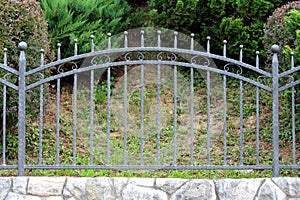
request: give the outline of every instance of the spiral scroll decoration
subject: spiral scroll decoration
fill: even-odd
[[[228,72],[232,71],[231,72],[241,75],[243,72],[242,68],[238,65],[231,63],[229,63],[224,66],[224,71]],[[234,67],[238,69],[234,72],[233,69]]]
[[[111,62],[111,60],[110,56],[106,55],[99,55],[94,57],[93,57],[91,61],[91,64],[94,66],[100,64],[107,63]]]
[[[74,62],[67,62],[69,63],[64,63],[60,65],[59,66],[57,69],[57,71],[59,74],[65,72],[64,68],[62,68],[66,65],[71,65],[71,69],[73,70],[78,69],[78,67],[76,63]]]
[[[257,79],[258,82],[262,84],[263,84],[263,80],[264,80],[269,77],[263,76],[258,76]]]
[[[294,82],[294,77],[290,75],[284,77],[287,78],[286,82],[283,84],[286,85],[290,84]]]
[[[174,53],[165,52],[161,52],[157,54],[157,60],[160,61],[164,60],[175,61],[177,60],[177,55]]]
[[[208,66],[210,65],[210,61],[207,57],[201,56],[194,56],[190,59],[190,63],[193,64],[198,64],[204,66]]]
[[[141,61],[144,60],[145,57],[143,53],[141,52],[130,52],[126,53],[124,57],[126,61],[137,60]]]

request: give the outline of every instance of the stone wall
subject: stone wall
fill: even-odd
[[[217,180],[195,179],[190,180],[186,179],[141,178],[109,178],[105,177],[93,178],[57,177],[4,177],[0,179],[0,199],[11,200],[21,199],[28,200],[56,200],[60,199],[69,200],[81,199],[114,200],[131,200],[135,199],[142,200],[168,200],[200,200],[204,199],[215,200],[221,200],[225,199],[236,200],[244,199],[251,200],[265,200],[282,199],[293,200],[300,199],[300,178],[281,178],[249,179],[223,179]]]

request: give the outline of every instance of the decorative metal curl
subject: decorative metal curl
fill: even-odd
[[[67,64],[72,64],[71,69],[73,70],[78,69],[78,67],[76,63],[74,62],[67,62],[69,63],[64,63],[60,65],[59,66],[57,69],[57,71],[59,74],[64,72],[63,66],[65,66]]]
[[[163,54],[166,54],[166,58],[168,58],[165,60],[176,61],[177,59],[177,55],[176,54],[172,52],[173,53],[165,52],[161,52],[157,54],[157,59],[158,61],[162,61],[164,59]]]
[[[107,63],[111,62],[111,60],[110,56],[106,55],[100,55],[93,57],[91,61],[91,64],[94,65],[100,64],[103,63]]]
[[[264,79],[269,77],[263,76],[262,75],[257,77],[257,81],[262,84],[264,83],[262,82],[263,80]]]
[[[231,67],[236,67],[239,69],[236,71],[236,75],[237,74],[241,75],[243,72],[242,68],[238,65],[233,63],[229,63],[225,65],[224,68],[225,71],[228,72],[233,68]]]
[[[39,75],[41,79],[45,79],[43,78],[45,77],[43,73],[38,73],[38,77]]]
[[[286,76],[286,78],[288,78],[286,83],[284,84],[286,85],[290,84],[294,82],[294,77],[290,75]]]
[[[8,81],[9,78],[7,78],[13,74],[8,73],[4,75],[4,79]]]
[[[200,64],[204,66],[208,66],[210,65],[210,61],[207,57],[201,56],[194,56],[190,59],[190,63],[193,64]],[[200,60],[200,62],[197,62],[197,60]]]
[[[137,55],[137,59],[135,59],[140,61],[144,60],[145,57],[143,53],[141,52],[129,52],[127,53],[126,53],[124,57],[126,61],[131,61],[131,57],[130,54],[136,53]]]

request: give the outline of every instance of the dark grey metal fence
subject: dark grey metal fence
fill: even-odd
[[[276,44],[272,46],[273,57],[272,64],[272,74],[259,68],[259,52],[256,52],[256,65],[254,66],[243,62],[243,46],[240,46],[240,59],[236,60],[226,57],[226,41],[224,41],[223,55],[210,54],[210,38],[208,37],[206,52],[194,50],[194,42],[193,35],[191,35],[189,49],[177,48],[177,33],[174,34],[174,47],[163,47],[160,37],[161,31],[157,35],[157,47],[145,47],[144,42],[144,32],[141,32],[140,47],[128,47],[127,31],[124,35],[124,47],[118,48],[112,48],[110,34],[108,40],[108,48],[100,51],[95,51],[93,37],[91,37],[91,52],[77,55],[77,41],[75,41],[74,56],[62,59],[59,44],[58,49],[57,61],[44,65],[44,51],[41,49],[41,65],[37,68],[26,71],[26,58],[25,54],[27,45],[24,41],[19,44],[20,53],[19,60],[19,71],[7,66],[6,50],[3,64],[0,64],[1,69],[18,77],[18,85],[3,77],[0,78],[0,82],[3,86],[3,100],[2,163],[0,169],[17,169],[20,176],[24,175],[26,169],[137,169],[192,170],[220,170],[224,169],[241,170],[249,170],[266,169],[273,170],[273,177],[279,176],[280,169],[299,169],[296,146],[295,91],[294,87],[300,82],[292,80],[281,87],[278,80],[285,77],[290,77],[299,71],[300,67],[294,67],[292,55],[291,69],[282,73],[278,72],[278,56],[279,48]],[[186,162],[177,162],[181,159],[178,155],[178,103],[178,71],[181,67],[189,70],[189,82],[190,86],[189,97],[193,100],[195,96],[194,83],[195,70],[205,71],[206,91],[206,141],[204,163],[199,164],[199,158],[194,156],[195,152],[201,151],[195,142],[199,134],[194,131],[194,119],[198,113],[195,109],[195,102],[191,101],[189,107],[189,123],[187,132],[189,144],[188,158]],[[161,71],[162,66],[172,66],[173,72],[173,113],[171,113],[173,125],[172,134],[173,154],[172,163],[162,164],[162,142],[161,105],[162,92]],[[157,77],[156,90],[157,102],[155,111],[156,125],[156,135],[155,164],[148,165],[144,160],[146,144],[144,140],[146,133],[147,125],[144,121],[145,105],[145,68],[156,66]],[[127,158],[131,152],[128,147],[130,134],[128,124],[128,97],[127,92],[129,67],[140,65],[140,77],[136,78],[140,80],[139,109],[139,149],[138,156],[139,164],[130,164]],[[123,164],[116,164],[110,159],[115,147],[111,147],[111,117],[113,85],[111,81],[112,74],[111,67],[122,67],[124,87],[123,86],[122,110],[118,110],[123,117],[123,135],[118,138],[123,140],[122,148],[123,154],[121,159]],[[70,75],[73,79],[72,110],[72,127],[73,131],[69,134],[73,137],[72,150],[72,164],[62,164],[60,153],[61,110],[61,79]],[[95,72],[99,69],[103,69],[107,72],[106,87],[106,112],[106,155],[101,155],[105,161],[101,164],[94,162],[94,158],[100,155],[94,155],[95,138],[99,130],[95,128],[95,93],[96,87]],[[233,78],[239,80],[238,92],[239,98],[239,114],[239,153],[238,164],[232,165],[228,164],[227,123],[227,115],[231,112],[228,108],[227,101],[227,78]],[[220,164],[211,162],[211,151],[214,147],[211,138],[211,93],[212,73],[221,75],[222,81],[223,118],[222,139],[223,150]],[[77,110],[78,104],[78,74],[88,73],[89,97],[85,102],[89,109],[86,117],[89,122],[89,151],[89,164],[78,164],[77,157],[79,153],[77,148],[78,130],[78,115]],[[44,164],[43,159],[43,145],[45,100],[44,85],[55,80],[56,96],[56,126],[54,131],[55,137],[55,160],[53,164]],[[279,137],[279,93],[286,90],[292,90],[292,135],[291,139],[292,147],[292,164],[280,164]],[[26,94],[34,88],[39,88],[39,122],[38,155],[38,163],[32,164],[26,160],[26,146]],[[243,101],[247,98],[243,96],[244,83],[254,86],[256,95],[255,112],[255,150],[253,154],[255,158],[254,164],[244,164],[244,158],[245,154],[243,145],[244,137],[243,111],[244,107]],[[261,89],[272,94],[272,134],[272,162],[260,164],[260,95]],[[17,164],[8,163],[6,158],[8,151],[6,140],[7,112],[7,87],[18,92],[18,153]],[[47,77],[43,77],[32,83],[25,82],[27,78],[56,66],[60,69],[64,63],[72,63],[72,69],[64,72],[60,70],[58,74]],[[81,68],[77,67],[75,61],[89,58],[90,66]],[[210,67],[211,58],[225,64],[224,69]],[[242,69],[249,71],[257,75],[249,77],[242,73]],[[230,72],[230,66],[238,66],[238,72]],[[272,82],[266,83],[260,81],[263,76]],[[123,59],[115,59],[115,54],[123,55]],[[147,54],[156,55],[149,60]],[[196,62],[199,57],[203,62]],[[178,55],[186,58],[181,60]]]

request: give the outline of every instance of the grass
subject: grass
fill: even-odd
[[[77,110],[76,165],[89,165],[92,153],[93,165],[103,165],[107,163],[107,151],[110,151],[110,165],[122,165],[124,161],[124,123],[123,112],[124,108],[123,95],[123,89],[124,81],[122,76],[118,76],[112,79],[111,110],[109,134],[107,128],[107,85],[105,81],[95,83],[93,129],[90,129],[90,108],[89,104],[90,94],[89,89],[78,90]],[[145,165],[154,165],[158,162],[157,129],[157,89],[155,68],[145,68],[144,109],[144,118],[141,122],[141,84],[138,78],[141,70],[137,67],[131,69],[128,75],[128,90],[126,142],[126,160],[128,165],[140,165],[140,144],[141,124],[144,123],[143,142],[143,156]],[[240,141],[240,82],[231,78],[227,78],[226,149],[226,165],[239,165],[243,156],[243,165],[256,165],[256,87],[243,82],[243,137]],[[155,171],[83,170],[27,170],[25,175],[70,176],[85,176],[92,177],[101,176],[150,177],[197,178],[243,178],[272,177],[272,170],[218,170],[182,171],[176,170],[172,171],[160,170]],[[160,106],[161,117],[160,124],[160,164],[165,165],[172,165],[174,152],[174,102],[172,68],[165,68],[161,74],[162,80]],[[191,104],[189,79],[188,77],[189,71],[181,70],[178,75],[177,122],[177,150],[177,165],[189,165],[191,160],[190,155],[191,142],[190,109]],[[194,108],[193,133],[194,165],[207,165],[207,104],[205,72],[195,72],[194,87]],[[222,86],[212,82],[211,93],[210,144],[211,165],[224,165],[223,104],[223,96]],[[73,94],[72,86],[66,84],[61,91],[61,111],[59,117],[60,124],[59,139],[59,164],[64,165],[72,165],[73,159]],[[260,107],[259,164],[266,165],[271,165],[272,155],[272,121],[271,112],[272,108],[271,93],[260,89]],[[55,87],[50,87],[50,93],[44,115],[43,136],[43,164],[50,165],[55,165],[56,157],[56,132],[56,91]],[[280,100],[280,164],[291,164],[292,153],[290,92],[281,93]],[[38,164],[39,126],[39,121],[27,121],[26,160],[28,164]],[[8,164],[16,163],[17,148],[13,145],[12,152],[8,152]],[[288,176],[298,176],[299,172],[295,170],[281,170],[281,175]],[[17,175],[16,171],[1,170],[0,175]],[[299,165],[299,146],[296,148],[296,160]],[[296,142],[299,143],[299,132],[296,132]],[[242,144],[243,154],[239,153]],[[93,144],[89,144],[92,138]],[[108,135],[110,139],[108,144]]]

